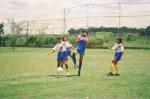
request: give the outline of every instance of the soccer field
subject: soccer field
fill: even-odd
[[[70,77],[66,77],[65,71],[58,77],[56,77],[56,53],[49,56],[47,54],[49,50],[48,48],[15,48],[15,52],[12,52],[12,48],[7,48],[1,47],[0,50],[0,99],[149,99],[150,97],[150,50],[125,50],[123,61],[119,62],[120,72],[121,76],[117,77],[109,77],[105,75],[109,70],[110,61],[113,59],[114,52],[110,50],[104,49],[87,49],[85,55],[83,64],[82,73],[80,77],[76,76],[77,70],[73,69],[73,65],[71,59],[69,59]]]

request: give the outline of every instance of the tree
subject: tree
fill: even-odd
[[[91,33],[89,34],[95,34],[97,32],[111,32],[115,34],[119,33],[118,32],[118,27],[107,27],[101,26],[99,27],[90,27],[87,29],[82,28],[76,29],[72,28],[68,30],[69,34],[76,34],[74,33],[78,34],[83,30],[87,30]],[[130,33],[130,32],[135,33],[140,33],[142,29],[132,28],[127,27],[123,26],[124,27],[120,27],[120,29],[119,29],[121,33],[121,34]]]
[[[72,29],[68,30],[69,34],[74,34],[79,33],[79,30],[78,30],[71,28]]]
[[[13,34],[12,44],[13,50],[14,53],[14,50],[17,38],[18,35],[22,34],[23,27],[20,25],[20,23],[15,22],[14,19],[9,20],[8,21],[10,24],[11,33]]]
[[[9,21],[11,28],[10,26],[11,30],[11,33],[14,34],[18,35],[22,34],[23,27],[20,25],[21,24],[16,22],[12,19],[10,20]]]
[[[149,25],[146,29],[145,34],[146,32],[146,36],[150,36],[150,27]]]
[[[39,45],[37,46],[42,48],[44,45],[44,43],[46,40],[44,36],[45,36],[46,29],[48,29],[48,24],[41,24],[38,30],[39,35],[36,40],[36,44]]]
[[[0,23],[0,46],[2,46],[2,42],[3,38],[2,39],[2,34],[4,34],[4,24],[2,23]]]
[[[146,27],[145,29],[141,29],[140,36],[150,36],[150,26]]]

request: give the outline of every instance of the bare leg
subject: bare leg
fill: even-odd
[[[111,64],[111,72],[113,73],[115,69],[115,65],[117,64],[116,60],[113,60]]]
[[[111,71],[109,72],[113,73],[114,71],[114,65],[115,64],[111,63],[110,68]]]
[[[79,67],[78,76],[80,76],[80,74],[82,66],[83,56],[80,55],[79,62]]]
[[[67,71],[68,71],[68,64],[66,60],[64,63]]]
[[[106,75],[110,76],[114,75],[113,72],[116,71],[115,66],[117,63],[116,59],[115,61],[114,59],[111,63],[110,68],[110,72]]]
[[[68,64],[66,60],[64,63],[66,68],[67,76],[70,75],[69,72]]]
[[[57,61],[57,68],[60,67],[60,63],[61,62]]]
[[[116,74],[118,74],[118,67],[119,66],[115,65]]]
[[[73,61],[73,62],[76,66],[76,54],[74,52],[71,57]]]

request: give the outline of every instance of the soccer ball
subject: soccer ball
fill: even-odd
[[[62,67],[58,67],[57,70],[57,72],[62,72],[63,71]]]

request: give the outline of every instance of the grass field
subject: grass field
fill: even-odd
[[[119,62],[121,77],[107,77],[106,74],[109,70],[108,66],[113,57],[113,51],[105,49],[88,49],[86,50],[81,77],[76,76],[77,70],[73,70],[73,65],[70,58],[69,62],[71,77],[66,77],[64,71],[60,77],[56,77],[56,53],[50,56],[47,55],[49,49],[45,48],[41,49],[37,48],[16,48],[14,53],[11,48],[6,48],[2,47],[0,50],[0,99],[83,99],[87,97],[90,99],[150,99],[150,50],[125,50],[123,61]]]

